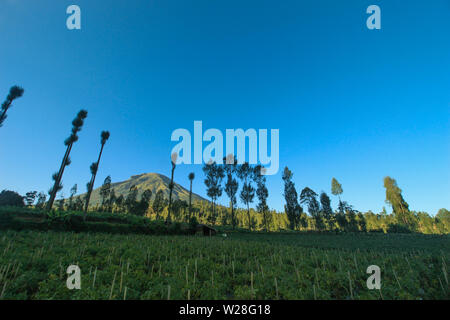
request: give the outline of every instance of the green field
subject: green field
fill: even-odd
[[[0,231],[0,299],[279,299],[449,299],[447,268],[450,256],[450,236],[397,234],[299,234],[229,233],[227,237],[128,235],[97,233],[88,233],[21,231]],[[81,290],[69,290],[66,286],[66,268],[73,264],[79,265],[81,272]],[[381,269],[381,290],[368,290],[366,284],[367,277],[366,269],[369,265],[378,265]]]

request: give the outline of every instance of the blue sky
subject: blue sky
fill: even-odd
[[[32,190],[47,191],[51,185],[51,174],[58,170],[65,148],[63,141],[69,134],[72,120],[81,108],[89,110],[88,118],[71,155],[72,163],[66,170],[63,180],[65,196],[75,182],[83,193],[90,178],[89,165],[97,158],[101,130],[110,130],[111,137],[105,148],[96,187],[109,173],[114,181],[126,180],[132,175],[147,172],[170,173],[169,153],[175,143],[170,141],[172,130],[184,127],[192,132],[194,120],[202,120],[204,128],[280,129],[280,172],[268,178],[269,206],[279,210],[283,209],[281,170],[286,165],[292,170],[298,193],[306,185],[316,191],[330,192],[330,178],[335,177],[343,184],[343,198],[360,210],[379,212],[386,204],[382,178],[388,174],[396,179],[410,208],[435,214],[440,207],[450,208],[450,121],[450,4],[447,0],[421,1],[390,0],[306,1],[209,1],[78,0],[64,1],[0,0],[0,99],[4,98],[12,85],[19,84],[25,88],[25,94],[8,112],[8,117],[0,131],[0,189],[11,189],[23,193]],[[189,171],[197,173],[193,191],[206,196],[201,165],[181,165],[175,171],[175,181],[187,187]],[[82,12],[82,30],[70,31],[66,28],[66,8],[72,4],[80,5]],[[367,30],[365,9],[373,3],[381,7],[381,30]]]

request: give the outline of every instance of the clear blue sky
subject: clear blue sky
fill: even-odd
[[[100,130],[110,130],[111,137],[105,148],[96,186],[110,173],[114,182],[125,180],[132,175],[147,172],[170,174],[169,152],[176,143],[169,141],[172,130],[179,128],[193,129],[193,120],[202,120],[204,128],[218,128],[224,132],[228,128],[280,129],[280,172],[268,178],[270,207],[281,210],[283,206],[281,171],[285,165],[292,169],[298,193],[306,185],[316,191],[330,191],[330,178],[335,177],[343,184],[343,198],[360,210],[379,212],[386,204],[382,178],[388,174],[396,179],[411,209],[436,213],[440,207],[450,208],[450,4],[448,0],[418,1],[390,0],[302,1],[230,0],[226,1],[116,0],[105,1],[81,0],[0,0],[0,99],[4,99],[11,85],[18,84],[26,89],[24,97],[16,101],[0,131],[0,187],[24,193],[31,190],[46,191],[51,187],[51,174],[58,170],[65,148],[63,141],[69,135],[72,120],[81,108],[89,110],[88,118],[71,155],[72,161],[63,178],[65,196],[75,182],[83,192],[90,177],[89,166],[98,156]],[[201,165],[182,166],[176,168],[175,181],[187,187],[189,171],[197,173],[193,191],[205,196]],[[82,31],[69,31],[66,27],[66,8],[71,4],[80,5],[82,12]],[[366,29],[366,8],[373,3],[381,7],[382,30]]]

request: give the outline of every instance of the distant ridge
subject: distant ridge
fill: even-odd
[[[166,199],[169,197],[169,189],[170,179],[164,175],[156,173],[145,173],[131,176],[130,179],[120,182],[111,183],[111,189],[114,190],[116,197],[122,195],[126,198],[129,192],[130,187],[134,185],[138,188],[138,198],[139,200],[144,190],[149,189],[152,193],[152,200],[158,191],[162,190]],[[188,202],[189,200],[189,190],[174,182],[173,196],[173,200],[178,199]],[[99,187],[93,190],[90,201],[90,206],[95,206],[101,203],[100,191],[101,185]],[[192,202],[199,201],[207,201],[206,199],[192,192]]]

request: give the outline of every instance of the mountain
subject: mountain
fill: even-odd
[[[152,193],[152,200],[158,191],[162,190],[166,199],[169,199],[169,190],[170,178],[167,177],[161,174],[153,173],[145,173],[143,174],[131,176],[128,180],[111,184],[111,189],[114,190],[116,197],[122,195],[126,198],[129,192],[130,187],[134,185],[138,188],[138,199],[139,200],[144,190],[149,189]],[[173,200],[177,199],[189,201],[189,190],[174,182],[174,187],[172,196]],[[90,202],[90,206],[94,206],[101,203],[100,190],[100,186],[92,191]],[[207,200],[192,192],[192,202],[199,201],[207,201]],[[84,194],[80,196],[84,197]]]

